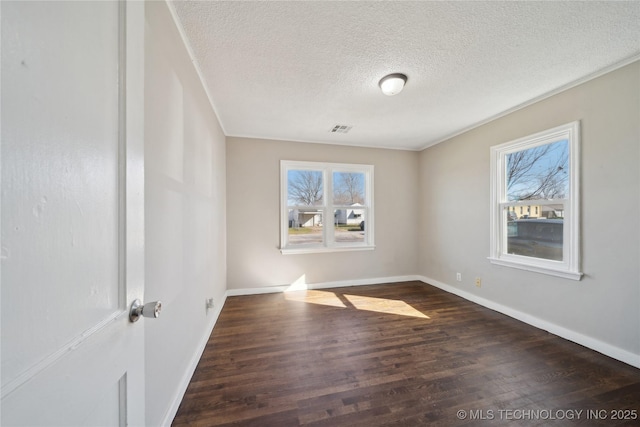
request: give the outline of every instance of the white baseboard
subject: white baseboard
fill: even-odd
[[[424,276],[419,276],[420,281],[461,297],[465,299],[506,315],[540,329],[545,330],[553,334],[591,349],[640,369],[640,355],[632,353],[599,340],[582,334],[536,317],[486,299],[452,286]]]
[[[378,278],[359,279],[317,283],[311,284],[303,284],[295,283],[290,285],[272,286],[253,288],[231,289],[226,292],[228,296],[252,295],[259,294],[284,292],[294,290],[317,289],[324,289],[341,287],[370,285],[411,281],[422,281],[422,276],[414,275],[408,275],[404,276],[397,276]]]
[[[227,293],[225,292],[223,299],[220,303],[216,303],[214,311],[211,315],[206,330],[201,339],[181,379],[171,404],[166,413],[162,423],[163,427],[170,427],[176,415],[185,393],[199,362],[204,351],[207,343],[226,301]]]
[[[285,292],[290,286],[266,286],[268,287],[251,288],[235,289],[231,289],[227,290],[227,296],[233,296],[254,295],[261,294],[274,293]]]

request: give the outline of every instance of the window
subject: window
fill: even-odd
[[[491,151],[491,212],[490,261],[496,264],[578,280],[583,276],[579,268],[579,123],[578,121],[493,147]]]
[[[281,252],[285,254],[323,252],[354,250],[370,250],[374,249],[373,238],[373,166],[369,165],[322,163],[290,161],[281,162]]]

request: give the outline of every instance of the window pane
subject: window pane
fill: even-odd
[[[314,209],[288,209],[288,241],[289,245],[311,244],[323,244],[322,219],[322,211]]]
[[[567,139],[520,151],[506,155],[506,177],[507,201],[537,200],[544,199],[564,199],[569,198],[569,170],[568,141]]]
[[[333,205],[351,206],[356,204],[361,205],[365,205],[365,174],[356,172],[333,172]]]
[[[334,231],[335,241],[339,243],[365,243],[365,233],[364,231],[366,223],[365,216],[365,209],[355,207],[355,208],[336,209],[334,212]]]
[[[506,220],[507,240],[507,253],[512,254],[545,259],[559,261],[563,261],[563,228],[564,222],[562,205],[550,205],[540,207],[543,212],[547,217],[528,219],[511,219],[511,206],[507,210],[507,215],[504,216]]]
[[[298,170],[288,170],[287,175],[288,201],[289,205],[319,206],[323,204],[323,176],[322,171]]]

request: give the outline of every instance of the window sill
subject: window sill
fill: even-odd
[[[280,249],[280,252],[284,255],[304,254],[319,253],[349,252],[354,251],[370,251],[375,249],[375,246],[363,245],[361,246],[346,246],[324,247],[314,247],[286,248]]]
[[[493,264],[529,271],[554,276],[573,280],[580,281],[583,274],[582,272],[564,270],[558,269],[526,263],[490,257],[489,256],[489,261]]]

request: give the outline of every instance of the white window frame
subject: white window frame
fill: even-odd
[[[281,200],[280,225],[281,232],[280,249],[282,254],[297,254],[371,250],[375,249],[374,240],[374,205],[373,200],[374,166],[370,165],[281,160],[281,187],[280,196]],[[323,204],[315,207],[322,211],[323,220],[325,224],[328,218],[334,218],[334,209],[346,208],[341,205],[333,205],[333,172],[351,172],[364,174],[365,180],[365,202],[361,209],[365,211],[364,242],[336,242],[335,239],[333,226],[323,226],[323,244],[307,244],[289,245],[288,238],[288,229],[289,225],[288,210],[296,207],[288,204],[288,174],[289,170],[308,170],[321,171],[323,176]],[[328,222],[333,225],[333,220]]]
[[[580,281],[583,274],[580,270],[580,203],[579,172],[580,122],[576,121],[496,146],[491,147],[491,169],[490,254],[489,259],[491,263]],[[564,204],[563,237],[563,261],[557,261],[506,253],[507,235],[505,206],[513,205],[513,203],[507,204],[506,171],[506,155],[559,141],[564,139],[568,140],[569,172],[569,195],[567,199],[541,200],[519,202],[520,205]]]

